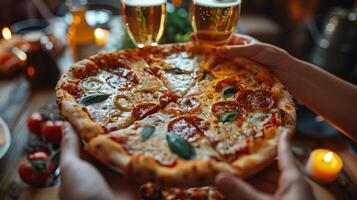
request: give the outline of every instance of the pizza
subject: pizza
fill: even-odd
[[[278,133],[283,129],[294,130],[296,115],[292,98],[280,82],[263,66],[241,57],[223,59],[211,49],[205,49],[190,43],[175,45],[165,45],[140,49],[123,50],[111,53],[95,55],[72,65],[61,77],[56,88],[57,103],[62,114],[74,127],[85,144],[85,150],[101,162],[143,183],[149,181],[167,186],[202,186],[212,184],[215,176],[220,172],[229,172],[241,177],[248,177],[269,165],[276,155]]]

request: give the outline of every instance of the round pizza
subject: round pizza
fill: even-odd
[[[218,172],[229,172],[242,177],[247,177],[257,172],[269,164],[276,157],[277,137],[282,129],[294,130],[296,117],[295,108],[291,96],[279,81],[265,68],[249,60],[239,57],[223,59],[213,51],[188,43],[176,45],[166,45],[119,51],[113,53],[99,54],[74,64],[63,74],[56,88],[57,101],[62,114],[74,127],[85,144],[85,150],[105,164],[141,182],[149,181],[168,186],[199,186],[211,184]]]

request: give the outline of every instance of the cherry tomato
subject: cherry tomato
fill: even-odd
[[[54,163],[52,161],[48,160],[48,156],[46,153],[42,152],[37,152],[33,154],[31,154],[27,157],[30,159],[25,159],[21,161],[19,167],[18,171],[21,178],[24,182],[30,185],[35,186],[45,186],[50,180],[54,171],[55,167]]]
[[[36,146],[34,147],[30,147],[28,151],[28,154],[36,153],[37,152],[43,152],[47,154],[47,155],[50,154],[50,149],[48,147],[44,146]]]
[[[28,117],[27,121],[27,125],[30,131],[35,134],[40,135],[41,135],[41,127],[43,123],[43,119],[42,115],[38,112],[34,112]]]
[[[51,143],[56,144],[60,144],[61,142],[62,137],[62,133],[63,121],[46,121],[42,126],[41,131],[46,140]]]

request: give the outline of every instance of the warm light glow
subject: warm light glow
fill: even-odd
[[[29,66],[27,69],[27,74],[29,77],[33,77],[35,74],[35,68],[33,66]]]
[[[102,46],[104,46],[109,36],[109,31],[101,28],[96,28],[94,32],[95,40],[97,45]]]
[[[10,29],[8,27],[4,27],[2,30],[2,35],[5,40],[9,40],[13,37],[12,36]]]
[[[333,153],[332,152],[328,152],[323,158],[324,161],[327,162],[331,162],[333,157]]]
[[[343,167],[343,161],[339,155],[327,149],[317,149],[313,151],[312,151],[307,162],[305,167],[306,171],[309,175],[310,176],[316,180],[323,182],[330,182],[334,181],[339,174]]]
[[[95,34],[94,32],[96,38],[101,39],[103,39],[105,35],[104,31],[102,31],[104,30],[100,28],[96,28],[95,30]]]

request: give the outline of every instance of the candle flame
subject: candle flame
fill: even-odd
[[[333,153],[332,152],[328,152],[323,158],[324,161],[327,162],[331,162],[333,157]]]
[[[96,28],[94,32],[96,38],[101,39],[103,39],[105,37],[105,33],[104,33],[103,29],[100,28]]]
[[[13,37],[12,36],[10,29],[8,27],[4,27],[2,30],[2,35],[5,40],[9,40]]]

